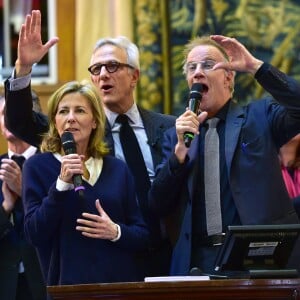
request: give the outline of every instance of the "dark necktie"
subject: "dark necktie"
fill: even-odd
[[[135,134],[132,128],[128,122],[128,117],[125,115],[119,115],[116,120],[116,122],[121,123],[120,134],[120,140],[126,162],[134,177],[137,196],[140,209],[143,217],[147,225],[150,232],[152,246],[155,247],[156,243],[160,241],[161,237],[160,221],[158,216],[151,211],[148,205],[148,192],[150,188],[151,184],[148,173],[142,153]]]
[[[25,157],[21,155],[14,155],[10,158],[13,160],[17,163],[21,170],[22,170],[23,164],[25,160]]]
[[[134,177],[139,204],[144,215],[147,210],[147,197],[148,191],[150,187],[150,183],[149,176],[147,170],[142,153],[135,134],[128,122],[128,117],[125,115],[119,115],[116,120],[116,122],[121,123],[120,134],[120,140],[126,162]]]
[[[222,219],[221,215],[220,192],[220,181],[219,148],[219,138],[218,133],[216,128],[219,121],[219,118],[214,118],[207,120],[209,127],[205,136],[204,153],[204,173],[205,195],[206,216],[207,228],[207,232],[209,236],[212,235],[217,234],[222,232]]]

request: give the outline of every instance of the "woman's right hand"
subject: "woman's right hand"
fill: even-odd
[[[83,170],[83,156],[81,156],[77,154],[67,154],[69,155],[62,156],[61,167],[59,178],[63,181],[68,183],[72,183],[73,181],[72,180],[74,175],[83,175],[84,171]]]

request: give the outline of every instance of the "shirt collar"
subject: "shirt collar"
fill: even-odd
[[[219,118],[220,120],[225,121],[226,119],[227,114],[229,107],[229,106],[231,102],[231,98],[230,100],[226,102],[224,106],[219,110],[215,117]]]
[[[25,159],[27,159],[36,153],[37,149],[37,148],[33,146],[29,146],[24,152],[20,154],[21,153],[15,153],[9,149],[8,150],[8,157],[10,158],[14,155],[20,156],[24,156]]]
[[[135,102],[134,102],[131,108],[127,111],[125,113],[128,117],[130,122],[136,125],[141,126],[142,126],[142,121],[139,112],[138,108]],[[120,115],[112,111],[105,107],[105,113],[111,128],[114,126],[117,116]]]

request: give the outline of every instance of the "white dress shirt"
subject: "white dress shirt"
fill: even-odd
[[[151,182],[153,181],[155,173],[154,168],[150,147],[148,143],[148,139],[146,133],[140,114],[137,107],[135,102],[132,107],[125,113],[129,119],[129,123],[133,130],[137,138],[140,147]],[[109,110],[105,107],[105,112],[110,125],[114,142],[115,157],[125,161],[124,155],[120,141],[119,135],[121,124],[116,122],[116,118],[118,117],[118,114]]]

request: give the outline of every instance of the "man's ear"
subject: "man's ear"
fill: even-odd
[[[224,79],[225,77],[224,82],[225,86],[227,85],[233,88],[234,82],[235,72],[231,70],[225,70],[225,75]]]
[[[134,87],[136,87],[140,74],[140,71],[136,69],[135,68],[132,72],[132,80],[131,85]]]

